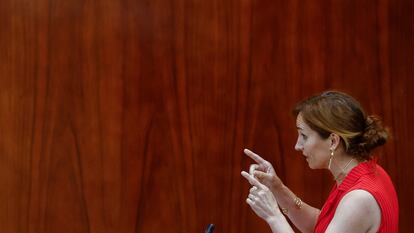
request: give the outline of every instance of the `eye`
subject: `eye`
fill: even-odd
[[[306,137],[308,136],[302,133],[300,133],[300,136],[305,140],[307,140],[308,137]]]

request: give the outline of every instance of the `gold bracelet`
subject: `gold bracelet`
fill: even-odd
[[[295,205],[297,209],[301,209],[303,204],[302,200],[300,198],[296,197],[295,196],[294,201]]]
[[[299,198],[296,196],[295,195],[294,202],[295,206],[297,209],[301,209],[303,205],[303,201]],[[288,209],[283,207],[280,207],[281,210],[284,215],[288,215]]]

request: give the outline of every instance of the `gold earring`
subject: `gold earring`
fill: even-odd
[[[334,150],[331,149],[330,157],[328,165],[328,169],[330,169],[332,160],[334,155]]]

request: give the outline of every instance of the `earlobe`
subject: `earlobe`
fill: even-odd
[[[336,134],[335,133],[331,133],[330,137],[331,145],[331,150],[336,150],[336,149],[338,146],[340,141],[340,137]]]

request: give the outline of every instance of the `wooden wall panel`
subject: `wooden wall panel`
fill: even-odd
[[[414,4],[408,0],[326,1],[277,1],[116,0],[87,1],[39,0],[2,0],[0,4],[0,129],[0,231],[15,233],[25,232],[36,233],[72,232],[77,233],[117,233],[202,232],[207,224],[212,222],[217,224],[216,232],[270,232],[265,223],[255,216],[245,203],[248,186],[239,173],[252,162],[242,154],[243,148],[251,148],[273,163],[278,173],[293,191],[307,202],[318,207],[322,205],[333,183],[327,171],[310,171],[300,153],[293,151],[296,138],[295,122],[290,112],[295,103],[306,96],[327,89],[343,90],[357,97],[368,111],[382,115],[394,138],[379,152],[380,162],[389,172],[395,183],[400,200],[400,232],[410,232],[412,184],[410,146],[414,143],[410,135],[414,115],[412,86],[414,44],[412,17]]]

